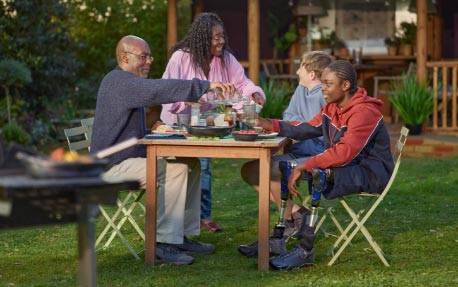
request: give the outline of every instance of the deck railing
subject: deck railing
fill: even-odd
[[[433,132],[453,133],[454,134],[458,133],[458,128],[457,93],[458,69],[458,61],[436,61],[432,62],[427,62],[427,67],[431,82],[433,93],[434,102],[432,119],[428,129]]]

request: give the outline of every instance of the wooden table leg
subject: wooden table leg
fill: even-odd
[[[156,235],[157,213],[156,206],[157,208],[157,194],[156,196],[157,188],[157,149],[155,145],[147,145],[146,182],[146,205],[145,228],[145,264],[150,265],[156,265]]]
[[[270,218],[269,214],[270,192],[270,164],[271,152],[269,148],[260,148],[259,169],[259,214],[258,221],[259,219],[258,236],[258,271],[269,271],[269,226]]]

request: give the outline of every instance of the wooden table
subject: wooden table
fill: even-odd
[[[61,178],[35,178],[23,175],[0,176],[0,229],[5,229],[48,224],[59,224],[73,222],[78,222],[78,278],[79,286],[96,286],[96,257],[94,248],[95,244],[95,219],[99,213],[98,204],[105,204],[115,205],[120,190],[139,188],[139,181],[117,178],[85,177]]]
[[[146,195],[145,250],[145,263],[151,265],[156,265],[156,252],[155,248],[156,236],[156,199],[157,179],[156,177],[157,167],[156,157],[176,156],[177,157],[199,157],[222,158],[237,158],[258,159],[260,163],[259,176],[260,180],[259,185],[259,205],[258,240],[259,244],[258,261],[258,271],[269,271],[269,212],[270,190],[270,164],[271,156],[278,150],[287,144],[288,139],[281,137],[273,139],[260,141],[248,142],[236,141],[232,139],[209,140],[187,139],[142,139],[138,143],[147,145],[147,172]]]

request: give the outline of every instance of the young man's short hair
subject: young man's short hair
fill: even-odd
[[[300,59],[301,63],[307,71],[314,71],[317,77],[320,78],[324,69],[333,61],[333,59],[330,55],[325,52],[321,51],[312,51],[310,52],[306,52],[302,55]]]

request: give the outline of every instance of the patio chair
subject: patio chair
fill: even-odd
[[[279,73],[275,63],[272,63],[262,62],[262,66],[266,76],[266,79],[274,81],[275,80],[283,80],[294,81],[298,78],[296,74],[283,74]]]
[[[330,249],[328,253],[333,255],[333,256],[327,266],[332,266],[349,244],[358,232],[362,233],[385,266],[390,266],[384,255],[382,250],[364,225],[388,193],[397,175],[401,161],[402,151],[406,141],[409,131],[406,127],[402,127],[399,139],[396,141],[393,154],[395,164],[393,172],[387,185],[381,194],[360,193],[355,195],[348,195],[351,196],[357,196],[365,198],[367,201],[363,207],[356,211],[352,210],[345,196],[338,199],[351,218],[351,221],[343,232]],[[339,248],[335,254],[334,253],[335,248]],[[339,247],[340,243],[345,240],[341,246]]]
[[[132,215],[133,212],[137,207],[141,209],[143,215],[145,212],[145,207],[141,202],[146,190],[128,190],[126,195],[121,201],[118,197],[117,204],[117,208],[115,212],[111,214],[101,205],[99,207],[100,211],[107,222],[107,223],[103,230],[97,237],[95,245],[96,247],[106,239],[102,249],[106,249],[117,235],[136,259],[140,260],[141,259],[121,231],[121,229],[126,221],[129,221],[139,235],[144,241],[145,237],[143,230],[139,226]],[[86,149],[89,151],[91,142],[93,118],[81,119],[82,126],[72,128],[64,129],[64,133],[67,139],[68,145],[70,150],[80,151]]]

